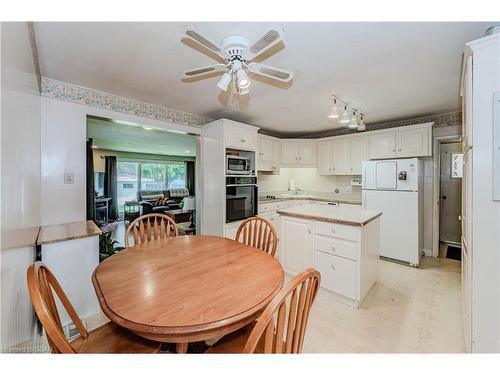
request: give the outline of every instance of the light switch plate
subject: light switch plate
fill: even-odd
[[[64,184],[74,184],[74,173],[64,173]]]

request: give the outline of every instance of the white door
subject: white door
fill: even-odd
[[[310,264],[310,259],[312,251],[312,222],[305,220],[292,218],[283,216],[280,223],[281,227],[280,248],[282,255],[281,259],[286,272],[293,274],[299,273],[306,269]]]
[[[299,143],[297,142],[283,142],[282,145],[282,162],[283,164],[294,165],[299,163]]]
[[[332,167],[332,157],[331,153],[332,147],[332,142],[318,142],[318,173],[321,175],[329,175],[333,174]]]
[[[334,173],[337,175],[347,175],[351,173],[350,162],[350,141],[351,140],[347,139],[342,140],[334,141],[333,145],[334,161],[333,159],[334,167]]]
[[[317,163],[317,153],[316,142],[312,141],[301,141],[299,145],[299,154],[300,164],[307,165],[316,165]]]
[[[374,134],[370,136],[370,159],[381,159],[394,158],[396,155],[396,131],[392,131],[379,134]]]
[[[418,209],[418,192],[394,191],[381,191],[363,190],[363,207],[372,210],[377,210],[382,212],[380,219],[380,255],[385,257],[406,262],[418,266],[420,253],[419,246]]]
[[[362,162],[369,159],[368,156],[368,137],[364,136],[358,136],[358,137],[351,139],[350,154],[350,159],[351,167],[350,165],[351,174],[361,175],[362,171]]]
[[[396,153],[397,157],[410,157],[425,156],[429,155],[429,143],[428,141],[430,129],[427,127],[423,128],[411,129],[398,129],[397,134],[397,148]]]

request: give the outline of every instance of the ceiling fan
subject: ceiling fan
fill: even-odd
[[[283,40],[283,32],[277,28],[270,30],[257,41],[251,45],[249,39],[240,35],[231,35],[224,38],[220,46],[202,35],[192,28],[185,29],[185,37],[206,48],[220,57],[224,62],[186,71],[183,74],[188,77],[201,77],[207,73],[220,72],[225,72],[216,86],[223,91],[227,91],[232,83],[232,92],[237,95],[245,95],[249,93],[249,89],[251,82],[248,76],[247,72],[262,76],[285,83],[289,82],[294,78],[294,73],[290,71],[273,67],[252,61]]]

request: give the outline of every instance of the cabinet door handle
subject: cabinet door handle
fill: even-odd
[[[397,149],[393,149],[392,152],[395,152],[396,150]]]
[[[401,150],[403,149],[398,149],[399,152],[403,151]]]
[[[332,263],[330,266],[331,269],[335,271],[336,268],[335,267]]]
[[[333,252],[337,251],[336,250],[336,249],[333,245],[331,248],[332,253]]]
[[[332,227],[331,232],[334,233],[336,232],[334,227],[333,229]]]

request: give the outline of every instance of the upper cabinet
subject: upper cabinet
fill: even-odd
[[[320,141],[317,145],[318,154],[317,163],[318,167],[317,167],[319,175],[334,175],[333,156],[333,141]]]
[[[350,170],[351,174],[356,175],[362,175],[362,162],[368,160],[369,160],[369,138],[366,134],[362,136],[358,136],[350,140]]]
[[[370,159],[402,158],[405,157],[415,157],[432,156],[432,123],[422,124],[374,132],[370,137]]]
[[[289,140],[287,139],[282,141],[282,164],[288,166],[316,166],[317,162],[317,154],[316,141],[306,140]]]
[[[257,171],[279,171],[281,162],[281,152],[282,154],[281,145],[281,139],[258,134],[257,161]]]
[[[243,124],[228,120],[225,120],[225,125],[226,148],[232,148],[240,150],[257,151],[257,128]]]
[[[318,142],[318,174],[323,175],[360,175],[361,171],[362,161],[368,160],[368,152],[369,140],[367,135],[363,134],[364,135],[349,136],[331,140]]]
[[[333,140],[333,167],[334,174],[339,175],[346,175],[351,174],[351,166],[350,161],[351,157],[350,148],[351,139],[345,138],[346,139]]]

